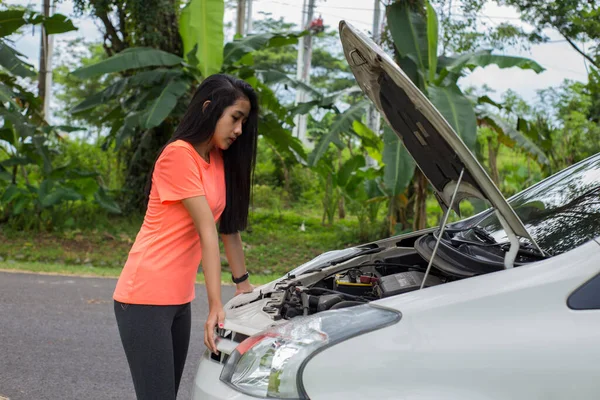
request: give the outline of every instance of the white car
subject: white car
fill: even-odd
[[[359,84],[401,138],[434,189],[444,209],[455,209],[460,199],[471,197],[487,200],[490,209],[468,219],[447,225],[445,217],[439,228],[420,231],[322,255],[249,294],[237,296],[226,304],[225,328],[218,331],[220,355],[204,354],[196,374],[194,400],[253,399],[260,398],[329,400],[370,399],[437,400],[542,400],[559,399],[596,400],[600,398],[600,201],[600,154],[595,155],[506,200],[449,125],[396,65],[375,43],[343,21],[339,29],[345,55]]]

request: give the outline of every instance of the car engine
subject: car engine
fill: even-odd
[[[340,269],[313,284],[305,284],[302,279],[289,278],[278,282],[274,291],[266,295],[269,299],[263,309],[273,320],[290,319],[300,316],[313,314],[324,311],[354,306],[375,300],[409,292],[420,288],[424,278],[426,266],[425,261],[416,254],[412,253],[399,259],[395,257],[360,263],[353,262],[345,269]],[[447,282],[448,277],[433,275],[431,270],[424,286],[429,287]]]

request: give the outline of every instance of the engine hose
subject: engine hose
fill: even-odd
[[[307,290],[311,292],[315,291],[324,293],[328,293],[339,294],[348,298],[367,301],[364,297],[348,294],[343,292],[325,288],[320,288],[314,287]]]
[[[306,316],[308,315],[309,311],[309,296],[305,293],[301,293],[301,297],[303,308],[303,315]]]
[[[331,310],[345,308],[360,305],[364,304],[364,302],[356,301],[343,301],[333,305],[330,309]]]

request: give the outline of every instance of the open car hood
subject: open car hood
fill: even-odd
[[[487,201],[498,211],[515,234],[529,240],[537,246],[519,218],[479,163],[450,125],[419,89],[412,82],[395,62],[375,43],[366,35],[345,21],[340,21],[339,32],[345,56],[356,79],[363,92],[371,99],[389,125],[401,139],[420,169],[430,182],[442,207],[448,209],[461,172],[464,168],[463,176],[453,208],[457,211],[460,200],[470,197],[475,197]]]

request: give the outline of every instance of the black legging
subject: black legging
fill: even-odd
[[[173,306],[159,306],[126,304],[115,301],[114,308],[119,331],[131,372],[136,394],[138,400],[175,400],[183,372],[189,346],[191,323],[191,308],[190,303]]]

